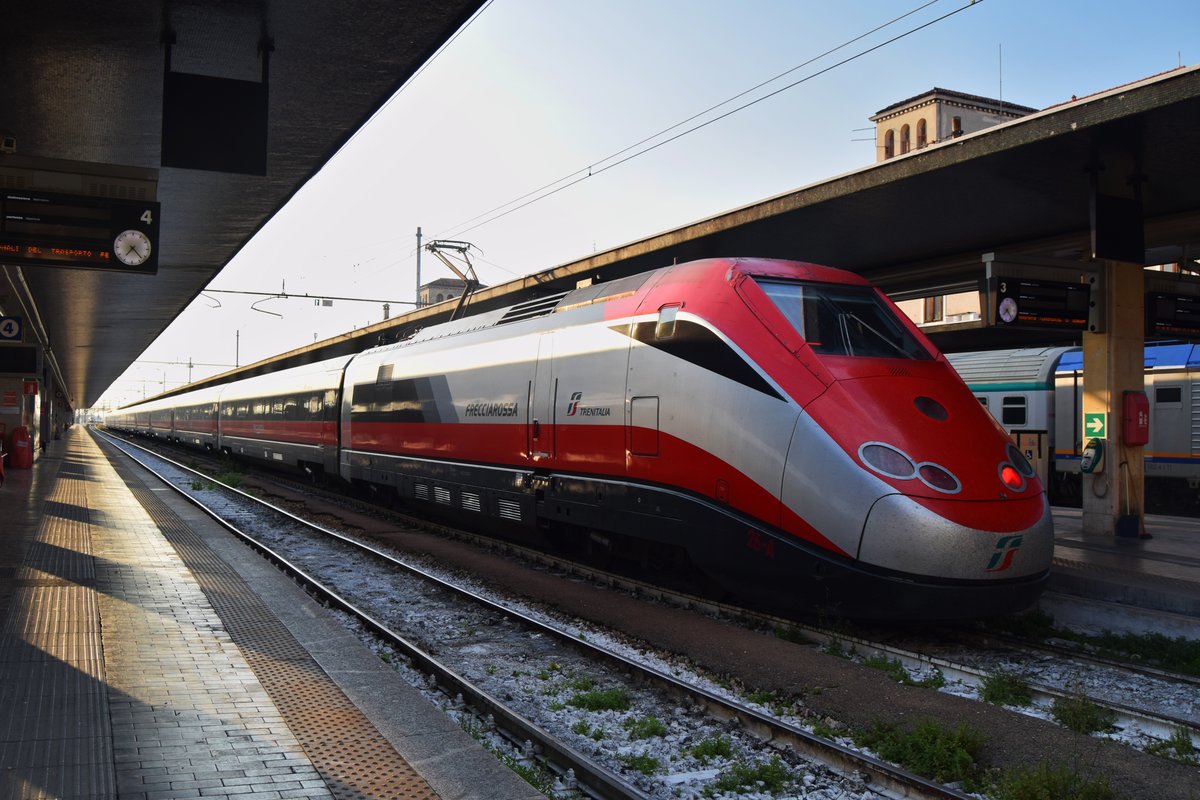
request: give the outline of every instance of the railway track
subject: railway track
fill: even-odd
[[[162,456],[147,453],[135,459],[281,567],[321,599],[346,614],[414,666],[449,699],[441,701],[469,728],[495,729],[516,748],[518,760],[537,754],[558,779],[557,788],[599,798],[677,796],[680,789],[698,794],[721,780],[722,772],[695,754],[704,743],[748,756],[746,761],[780,770],[808,788],[828,784],[858,793],[852,796],[962,798],[969,796],[812,733],[799,723],[774,716],[668,664],[632,656],[590,639],[588,634],[497,601],[365,543],[313,524],[232,488],[209,489],[211,479]],[[685,766],[668,769],[647,768],[652,757],[639,752],[654,738],[674,739],[675,758]],[[588,722],[571,710],[608,697],[615,702]],[[393,581],[400,575],[420,585],[401,589]],[[618,747],[603,747],[605,738],[624,738]],[[618,715],[622,702],[635,711]],[[128,453],[134,448],[124,441],[120,447]],[[391,619],[406,626],[403,634]]]

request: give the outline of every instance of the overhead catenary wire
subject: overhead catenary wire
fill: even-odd
[[[485,212],[455,225],[439,236],[460,236],[554,195],[581,182],[675,141],[804,83],[941,22],[984,1],[970,0],[967,4],[836,62],[766,94],[680,132],[675,135],[639,150],[638,148],[798,70],[849,46],[939,2],[939,0],[929,1],[903,14],[798,65],[622,149],[613,154]]]

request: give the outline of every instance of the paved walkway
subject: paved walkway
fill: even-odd
[[[233,795],[250,800],[332,796],[230,637],[197,583],[140,505],[131,501],[128,491],[88,438],[75,435],[66,445],[57,479],[45,494],[41,521],[17,573],[9,613],[0,636],[0,796],[18,798],[96,797],[141,800]]]

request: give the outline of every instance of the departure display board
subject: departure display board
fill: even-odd
[[[0,262],[9,263],[156,274],[158,265],[159,202],[138,201],[22,190],[6,190],[0,193]]]
[[[1200,337],[1200,296],[1153,292],[1148,292],[1145,301],[1147,323],[1146,328],[1146,336],[1164,336],[1186,338]]]
[[[1015,326],[1035,328],[1053,328],[1086,329],[1088,325],[1090,304],[1090,286],[1086,284],[993,276],[990,287],[992,324],[998,326]]]

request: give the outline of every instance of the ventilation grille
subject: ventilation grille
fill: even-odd
[[[430,498],[429,486],[425,484],[414,484],[414,495],[417,499],[424,500],[429,500]]]
[[[1200,455],[1200,382],[1193,382],[1190,388],[1191,410],[1191,455]]]
[[[437,504],[446,505],[451,505],[451,493],[448,489],[441,487],[434,487],[434,499]]]
[[[503,519],[518,522],[522,521],[521,507],[518,503],[510,500],[502,499],[498,499],[497,502],[499,516]]]
[[[461,502],[462,508],[471,511],[478,512],[482,511],[481,498],[479,494],[464,492],[461,495]]]
[[[557,304],[568,292],[563,292],[541,298],[537,298],[515,305],[503,315],[497,324],[504,324],[510,322],[535,318],[547,315],[552,312]]]

